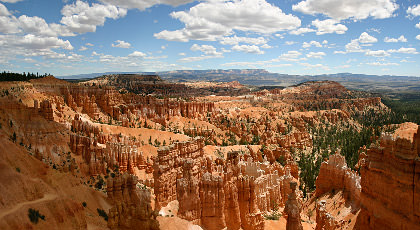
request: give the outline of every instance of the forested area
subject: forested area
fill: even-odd
[[[16,73],[3,71],[3,72],[0,73],[0,81],[28,81],[28,80],[41,78],[51,75],[46,73],[42,75],[41,75],[38,73],[27,73],[23,72],[22,74],[20,73]]]
[[[299,159],[298,163],[301,170],[300,177],[304,185],[304,190],[302,184],[301,188],[305,193],[314,191],[316,178],[319,172],[322,161],[340,149],[342,154],[345,158],[349,168],[354,169],[358,161],[360,148],[364,146],[368,147],[378,139],[383,132],[391,132],[397,127],[391,124],[398,124],[409,120],[407,115],[400,111],[396,112],[389,110],[378,111],[378,110],[371,109],[364,112],[353,112],[352,119],[361,125],[351,125],[347,123],[331,124],[327,122],[317,127],[308,126],[313,139],[313,148],[311,154],[299,153]],[[419,111],[416,116],[420,116]],[[399,108],[405,108],[403,106]]]

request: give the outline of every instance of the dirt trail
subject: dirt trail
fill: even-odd
[[[20,209],[26,205],[29,205],[38,203],[42,202],[56,199],[58,196],[55,194],[46,194],[43,198],[31,201],[30,201],[19,203],[17,205],[10,209],[4,210],[0,210],[0,219]]]

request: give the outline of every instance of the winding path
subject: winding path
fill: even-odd
[[[18,210],[27,205],[29,205],[36,204],[41,202],[53,200],[57,198],[58,196],[55,194],[47,194],[43,196],[45,197],[36,200],[24,202],[19,203],[12,208],[11,208],[0,210],[0,221],[4,217]]]

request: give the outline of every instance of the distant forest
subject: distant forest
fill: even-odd
[[[41,78],[51,75],[46,73],[42,75],[39,75],[39,73],[33,74],[35,73],[27,73],[23,72],[22,74],[20,73],[15,73],[3,71],[3,72],[0,73],[0,81],[28,81],[28,80]]]

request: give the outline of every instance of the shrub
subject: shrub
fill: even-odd
[[[83,207],[86,207],[87,205],[87,203],[86,202],[82,202]]]
[[[31,222],[36,224],[37,222],[38,224],[39,219],[45,220],[45,216],[39,213],[39,211],[31,208],[29,208],[28,211],[28,216]]]

